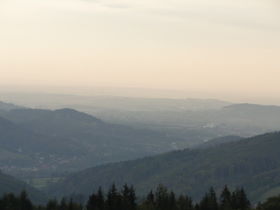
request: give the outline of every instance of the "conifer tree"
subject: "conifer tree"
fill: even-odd
[[[207,192],[201,201],[200,204],[200,209],[203,210],[218,210],[218,204],[216,194],[213,188],[211,187],[208,193]]]
[[[169,209],[168,208],[168,201],[169,197],[167,188],[162,185],[159,185],[156,191],[155,196],[155,205],[157,210],[171,210]]]
[[[232,196],[230,191],[227,186],[225,186],[221,194],[220,199],[220,209],[223,210],[230,210],[234,209],[232,207]]]
[[[140,209],[147,210],[155,210],[155,197],[153,191],[150,191],[147,196],[143,203],[142,204],[140,208]]]
[[[239,189],[236,189],[234,193],[233,191],[232,198],[232,207],[235,209],[242,210],[246,210],[250,209],[251,206],[246,194],[243,188]]]
[[[159,185],[156,191],[155,196],[155,206],[157,210],[176,210],[176,201],[175,194],[172,192],[169,193],[167,189],[167,188],[162,185]]]
[[[67,210],[68,206],[67,208],[67,203],[65,198],[62,198],[60,204],[59,209],[62,210]]]
[[[122,206],[121,207],[122,202],[122,199],[114,183],[109,190],[107,196],[106,206],[106,210],[120,210]]]
[[[127,210],[135,210],[136,208],[136,198],[135,191],[133,187],[134,186],[128,187],[128,186],[126,183],[123,187],[122,192],[122,207]]]
[[[171,210],[177,210],[176,201],[175,193],[172,191],[169,193],[168,204],[168,208]]]
[[[51,200],[47,203],[46,210],[58,210],[59,208],[59,204],[58,206],[57,200]]]
[[[101,188],[99,188],[97,194],[94,194],[94,193],[90,196],[86,206],[87,206],[87,210],[104,210],[105,208],[105,203],[103,193]]]
[[[96,209],[100,210],[104,210],[105,208],[105,202],[103,192],[101,187],[99,187],[97,194],[97,206],[98,208]]]
[[[209,205],[208,209],[211,210],[218,210],[218,203],[215,191],[213,187],[211,187],[209,191]]]
[[[153,191],[150,191],[150,192],[147,197],[147,202],[152,203],[150,204],[155,204],[155,197]]]
[[[194,209],[192,199],[187,196],[185,196],[181,195],[181,197],[180,195],[177,201],[177,209],[180,210],[192,210]]]
[[[23,210],[32,210],[33,208],[31,201],[29,200],[27,195],[26,191],[22,191],[24,192],[21,192],[20,197],[20,209]]]

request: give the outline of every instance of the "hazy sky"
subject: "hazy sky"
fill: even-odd
[[[192,90],[214,92],[226,92],[267,96],[280,95],[280,3],[276,0],[136,0],[0,0],[0,85],[37,85],[96,86],[137,87]]]

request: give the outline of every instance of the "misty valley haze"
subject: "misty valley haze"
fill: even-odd
[[[280,61],[280,4],[277,0],[83,0],[0,0],[0,210],[280,210]]]
[[[27,189],[32,198],[40,202],[46,198],[44,194],[33,195],[38,188],[50,197],[56,196],[60,197],[78,194],[86,196],[101,185],[105,190],[112,183],[119,185],[127,183],[135,185],[141,195],[161,183],[180,193],[186,192],[197,200],[211,185],[220,190],[225,183],[232,187],[239,186],[247,187],[249,197],[254,201],[259,201],[277,193],[279,188],[277,180],[269,181],[273,177],[277,174],[278,161],[278,132],[251,138],[245,137],[269,132],[276,131],[279,125],[280,107],[251,104],[235,104],[228,102],[216,100],[188,99],[166,99],[110,97],[92,97],[75,104],[71,108],[85,109],[89,113],[96,113],[101,118],[68,108],[52,110],[46,109],[37,109],[1,102],[0,107],[0,144],[1,148],[0,165],[2,171],[23,180],[31,186]],[[68,96],[67,100],[50,100],[51,104],[46,103],[45,106],[60,107],[77,99]],[[6,188],[18,194],[23,183],[18,187]],[[257,181],[264,176],[268,181],[261,184]],[[39,106],[33,101],[28,101],[35,106]],[[204,185],[199,181],[199,177],[204,180]],[[248,182],[253,175],[257,177]],[[160,155],[174,150],[178,151]],[[84,170],[93,166],[97,168]],[[210,177],[206,181],[204,176]],[[145,158],[133,161],[138,158]]]

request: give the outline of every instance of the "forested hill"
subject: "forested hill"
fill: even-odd
[[[185,140],[183,139],[169,137],[162,133],[145,129],[137,129],[126,126],[108,123],[102,121],[90,115],[71,109],[48,110],[38,109],[15,109],[13,110],[0,112],[0,151],[4,150],[0,155],[0,167],[11,174],[23,178],[24,175],[33,176],[35,172],[41,176],[48,176],[54,172],[58,174],[68,171],[76,171],[90,167],[110,162],[114,162],[133,159],[162,153],[173,150],[176,145],[181,143],[185,145]]]
[[[16,179],[11,176],[4,174],[0,171],[0,196],[4,195],[2,194],[13,193],[17,194],[21,193],[21,191],[25,190],[29,195],[33,202],[38,203],[43,203],[47,201],[47,199],[44,194],[35,189],[23,182]]]
[[[160,183],[179,193],[188,193],[196,199],[201,197],[205,191],[211,186],[220,189],[226,184],[232,187],[243,186],[247,189],[250,198],[256,201],[261,200],[268,196],[280,192],[280,154],[279,150],[280,146],[280,133],[270,133],[234,142],[224,144],[206,149],[184,150],[132,161],[122,162],[88,169],[67,178],[62,182],[51,188],[49,192],[56,195],[62,195],[74,193],[80,193],[89,194],[99,186],[107,187],[113,183],[120,185],[125,183],[132,184],[138,189],[139,193],[145,193],[150,189],[155,187]]]

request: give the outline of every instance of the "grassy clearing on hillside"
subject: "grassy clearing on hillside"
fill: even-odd
[[[52,178],[46,177],[48,178],[35,178],[28,180],[26,180],[27,183],[35,188],[39,189],[40,190],[46,187],[51,184],[58,183],[56,182],[61,181],[64,179],[61,177],[50,177]]]

